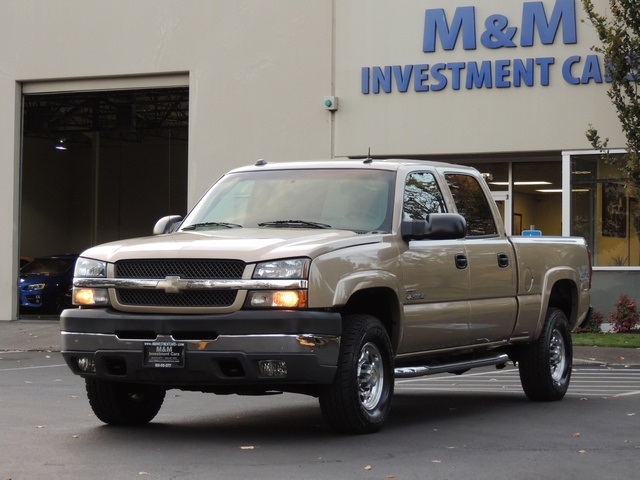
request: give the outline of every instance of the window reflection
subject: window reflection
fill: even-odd
[[[585,237],[591,249],[595,266],[640,266],[640,209],[638,200],[633,193],[625,176],[616,166],[606,162],[597,154],[571,157],[571,234]]]
[[[416,220],[425,219],[426,215],[433,213],[442,213],[446,212],[446,208],[444,204],[443,198],[435,179],[431,173],[425,172],[414,172],[407,176],[404,194],[403,211],[405,219]]]
[[[466,220],[468,236],[495,235],[497,231],[491,210],[487,198],[476,179],[470,175],[456,174],[446,174],[446,178],[458,211]]]

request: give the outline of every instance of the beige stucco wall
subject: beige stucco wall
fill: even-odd
[[[0,166],[0,216],[10,228],[0,229],[0,320],[14,319],[17,270],[18,188],[19,142],[19,104],[15,99],[22,85],[51,80],[78,79],[77,83],[91,86],[91,80],[117,76],[125,78],[180,72],[186,76],[190,90],[189,161],[189,205],[193,204],[211,182],[228,169],[264,158],[286,160],[331,157],[331,113],[323,108],[324,96],[332,95],[332,1],[271,0],[267,2],[246,0],[194,0],[187,2],[171,0],[110,0],[106,2],[90,0],[0,0]]]
[[[503,14],[513,26],[519,26],[523,2],[496,0],[267,0],[108,0],[0,0],[0,187],[0,215],[8,228],[0,229],[0,321],[15,316],[15,285],[17,261],[20,137],[20,88],[53,79],[63,84],[72,78],[89,89],[94,79],[114,78],[144,84],[144,78],[178,72],[190,88],[188,201],[191,206],[213,180],[227,169],[263,158],[285,160],[364,154],[423,154],[540,151],[589,148],[583,134],[589,123],[595,123],[615,146],[622,144],[615,116],[602,84],[567,85],[560,72],[560,62],[572,55],[587,56],[596,39],[589,25],[578,22],[578,44],[565,46],[558,40],[552,45],[489,50],[478,43],[477,50],[422,52],[425,9],[444,8],[451,17],[457,6],[475,5],[479,37],[484,20],[491,14]],[[448,62],[463,62],[552,56],[559,62],[551,70],[550,87],[490,88],[363,95],[360,84],[361,67]],[[335,94],[339,99],[339,110],[333,114],[322,107],[324,96]],[[542,0],[550,15],[556,0]],[[584,16],[577,0],[579,19]]]

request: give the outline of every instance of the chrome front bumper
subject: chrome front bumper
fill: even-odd
[[[81,376],[103,378],[108,380],[159,385],[169,388],[198,388],[215,390],[215,386],[268,386],[272,384],[290,385],[331,383],[335,374],[340,348],[341,319],[338,314],[322,312],[241,312],[220,316],[135,315],[106,310],[66,310],[61,317],[62,354],[73,372]],[[179,368],[154,368],[145,361],[145,348],[162,342],[177,346],[184,356]],[[273,376],[265,373],[264,362],[285,365],[286,374]],[[92,369],[82,369],[80,365],[92,364]]]

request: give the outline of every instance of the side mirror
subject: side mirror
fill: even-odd
[[[178,215],[170,215],[162,218],[157,221],[154,227],[153,232],[154,235],[164,234],[173,232],[179,225],[182,220],[182,216]]]
[[[403,240],[407,241],[414,240],[448,240],[464,238],[466,235],[466,221],[461,215],[448,213],[436,213],[428,215],[424,220],[403,220],[401,224],[401,233]]]

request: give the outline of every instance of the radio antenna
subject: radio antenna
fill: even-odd
[[[371,158],[370,151],[371,150],[369,146],[368,151],[367,158],[365,159],[363,163],[368,164],[372,163],[373,159]]]

